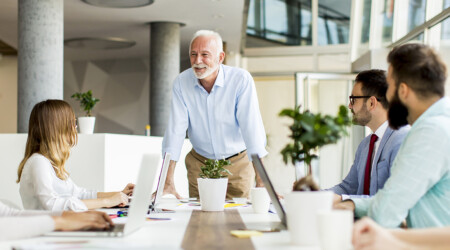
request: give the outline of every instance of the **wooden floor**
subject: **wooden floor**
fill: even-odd
[[[242,239],[231,236],[230,231],[232,230],[245,229],[245,225],[242,220],[238,211],[234,209],[235,210],[226,210],[223,212],[205,212],[198,210],[194,210],[192,214],[183,239],[182,246],[183,249],[255,249],[250,239]]]

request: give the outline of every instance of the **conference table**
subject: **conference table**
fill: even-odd
[[[174,213],[164,213],[150,214],[143,227],[133,233],[124,237],[38,237],[13,241],[0,242],[0,249],[120,249],[294,249],[319,250],[319,247],[303,247],[295,246],[290,243],[290,236],[288,231],[272,232],[263,233],[262,235],[249,238],[238,238],[230,234],[230,230],[251,229],[269,229],[270,225],[280,221],[275,213],[258,214],[254,213],[250,205],[226,208],[223,212],[202,212],[199,206],[179,202],[175,199],[164,199],[160,207],[174,210]],[[103,210],[111,214],[113,210]],[[118,222],[127,218],[117,218]]]

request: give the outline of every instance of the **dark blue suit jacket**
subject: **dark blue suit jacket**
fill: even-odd
[[[388,126],[382,138],[374,159],[375,165],[377,167],[372,167],[370,187],[370,196],[374,195],[379,189],[383,188],[384,184],[390,175],[390,170],[396,155],[403,140],[411,127],[409,125],[403,127],[398,130],[393,130]],[[341,183],[329,189],[339,195],[350,195],[352,198],[357,197],[363,197],[365,168],[368,155],[370,140],[370,135],[363,139],[363,140],[359,145],[355,155],[355,160],[348,174]]]

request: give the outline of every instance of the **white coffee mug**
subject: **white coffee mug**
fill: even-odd
[[[352,240],[353,220],[354,216],[352,211],[346,210],[332,210],[330,211],[320,211],[317,213],[318,231],[320,241],[320,245],[322,250],[345,250],[352,249],[351,240]]]
[[[267,188],[262,187],[258,187],[256,188],[252,188],[250,193],[252,205],[253,209],[255,213],[267,213],[269,209],[270,205],[270,198],[266,189]]]

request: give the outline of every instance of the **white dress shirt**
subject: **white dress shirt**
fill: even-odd
[[[372,156],[372,166],[376,166],[378,165],[374,162],[375,156],[376,154],[380,144],[385,132],[387,127],[388,127],[388,121],[385,121],[375,132],[374,134],[377,135],[378,138],[376,142],[375,141],[374,150]],[[376,168],[372,167],[372,171],[376,171],[374,169]]]
[[[10,240],[22,238],[26,238],[40,235],[54,230],[54,221],[49,215],[61,215],[61,211],[57,212],[43,211],[33,211],[19,210],[11,208],[0,202],[0,240]]]
[[[69,177],[67,180],[62,180],[57,177],[53,167],[48,159],[41,154],[35,153],[27,161],[24,166],[21,178],[19,191],[22,199],[24,209],[59,211],[67,210],[80,211],[87,210],[86,205],[80,200],[87,199],[97,199],[97,192],[78,187]]]
[[[206,91],[195,76],[192,69],[185,70],[174,80],[171,112],[168,124],[164,137],[162,151],[171,153],[173,161],[178,161],[186,131],[195,151],[206,158],[213,159],[219,159],[226,158],[247,149],[251,161],[251,154],[257,154],[262,158],[268,153],[265,149],[266,141],[266,136],[259,108],[255,85],[250,73],[242,69],[221,65],[214,85],[210,93]]]

